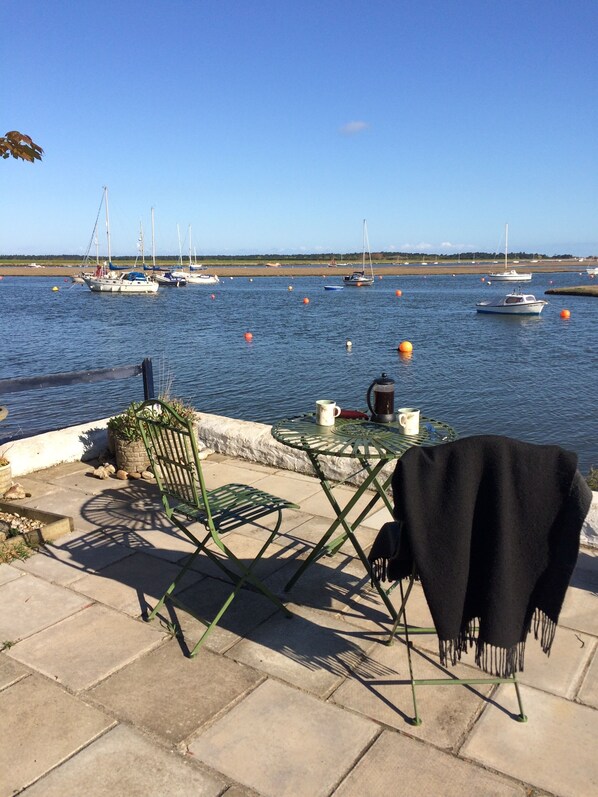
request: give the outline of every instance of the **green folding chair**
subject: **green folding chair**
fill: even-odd
[[[167,600],[186,611],[207,627],[189,655],[194,656],[207,636],[217,625],[231,604],[244,587],[260,592],[288,616],[293,616],[281,601],[255,574],[256,567],[279,532],[283,509],[298,508],[295,504],[245,484],[230,484],[208,491],[204,480],[192,421],[182,417],[167,402],[152,399],[143,403],[136,412],[136,418],[158,486],[165,512],[170,521],[194,544],[195,550],[147,618],[148,623],[154,618]],[[209,622],[197,615],[174,595],[175,591],[200,554],[204,554],[232,584],[232,590],[213,619]],[[253,560],[248,563],[240,560],[222,539],[224,534],[249,525],[257,526],[258,521],[273,513],[278,513],[277,522]],[[196,522],[202,524],[208,533],[197,535],[188,527]],[[216,547],[208,547],[212,541]]]

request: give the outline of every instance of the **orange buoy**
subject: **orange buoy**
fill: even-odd
[[[398,351],[402,353],[412,352],[413,348],[413,346],[411,342],[406,340],[400,343],[398,347]]]
[[[245,340],[248,341],[252,341],[253,339],[253,334],[250,332],[245,332],[244,335]]]
[[[569,309],[562,309],[560,312],[560,317],[564,319],[569,319],[571,314]]]
[[[395,293],[395,294],[397,297],[401,297],[402,295],[402,291],[399,289],[397,289]]]
[[[215,294],[211,294],[210,297],[213,301],[215,298]]]
[[[308,305],[310,301],[309,298],[305,297],[304,299],[303,297],[303,304]]]
[[[485,277],[482,277],[481,280],[483,283],[485,281]]]

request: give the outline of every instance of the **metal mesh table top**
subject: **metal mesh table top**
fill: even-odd
[[[272,427],[272,435],[279,442],[289,447],[319,455],[345,457],[363,457],[369,460],[398,458],[408,449],[413,446],[431,446],[457,439],[457,432],[446,423],[425,417],[420,417],[420,432],[416,435],[406,435],[401,432],[398,422],[382,424],[363,419],[353,419],[338,417],[333,427],[324,427],[316,424],[315,413],[308,414],[278,421]]]

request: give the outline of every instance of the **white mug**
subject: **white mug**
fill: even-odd
[[[337,406],[335,401],[330,400],[318,400],[316,403],[316,423],[321,426],[334,426],[336,417],[340,414],[341,408]]]
[[[414,408],[400,408],[397,413],[398,422],[402,433],[406,435],[415,435],[419,433],[419,423],[420,411]]]

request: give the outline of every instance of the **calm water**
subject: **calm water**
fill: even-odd
[[[384,370],[396,380],[396,406],[419,406],[425,414],[447,421],[462,434],[499,433],[535,442],[556,443],[578,452],[582,469],[598,464],[598,381],[596,331],[598,300],[592,297],[551,297],[541,317],[518,318],[476,314],[475,301],[506,292],[506,286],[484,284],[479,276],[383,277],[372,289],[323,291],[324,284],[340,283],[340,276],[319,277],[225,278],[220,286],[161,289],[156,296],[111,296],[92,294],[85,286],[71,285],[57,278],[4,278],[0,284],[4,336],[0,378],[139,363],[146,355],[153,358],[157,386],[190,401],[200,410],[264,423],[312,409],[316,398],[332,398],[345,408],[364,408],[367,385]],[[0,396],[11,412],[1,429],[3,439],[107,416],[123,409],[130,400],[143,397],[140,378],[116,382]],[[525,289],[541,297],[552,282],[559,286],[589,283],[588,276],[576,274],[537,274]],[[408,360],[396,353],[400,340],[412,341],[414,352]],[[563,307],[571,309],[571,320],[563,321],[558,314]],[[255,336],[250,344],[243,339],[246,330]],[[351,352],[344,347],[347,338],[354,342]]]

